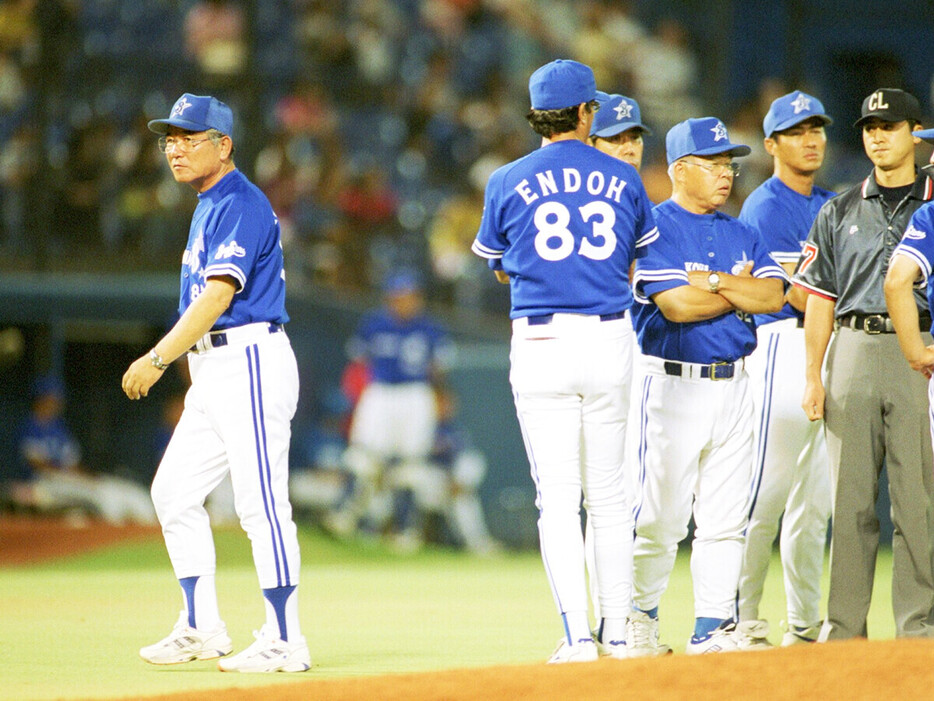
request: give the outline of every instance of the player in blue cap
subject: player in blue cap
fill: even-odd
[[[122,388],[131,400],[144,398],[172,361],[187,355],[192,382],[181,416],[156,473],[151,491],[172,565],[182,589],[184,608],[169,636],[140,650],[141,658],[154,664],[173,664],[228,655],[234,647],[219,612],[215,586],[216,558],[205,499],[229,474],[242,527],[249,536],[267,618],[250,647],[217,663],[221,670],[245,672],[304,671],[310,668],[309,650],[300,630],[296,589],[300,570],[299,546],[288,493],[288,459],[292,420],[298,400],[298,367],[286,332],[285,283],[279,222],[265,195],[237,169],[233,159],[233,115],[230,107],[215,98],[185,93],[176,101],[168,118],[149,121],[176,181],[190,185],[199,195],[182,261],[178,323],[145,355],[133,362],[123,376]]]
[[[364,315],[346,347],[352,362],[364,363],[370,378],[356,405],[343,461],[351,476],[348,493],[327,521],[328,527],[339,535],[351,535],[365,518],[379,531],[391,515],[388,502],[392,486],[402,489],[404,479],[417,475],[429,458],[437,426],[435,387],[443,385],[445,373],[453,359],[453,346],[445,328],[426,311],[421,279],[413,270],[401,269],[388,275],[382,286],[385,305]],[[417,544],[417,533],[394,533],[398,545]]]
[[[753,405],[743,361],[756,346],[754,314],[773,313],[781,308],[786,274],[772,258],[757,231],[718,210],[728,199],[738,167],[732,158],[749,154],[750,147],[732,143],[722,121],[708,116],[675,124],[665,137],[672,189],[672,197],[654,208],[660,236],[636,263],[634,319],[643,356],[644,380],[636,392],[638,439],[630,448],[639,474],[640,490],[635,509],[633,604],[629,640],[630,654],[654,654],[667,647],[658,643],[658,607],[674,563],[678,543],[686,536],[693,509],[696,527],[692,558],[695,616],[695,631],[687,646],[688,655],[750,647],[748,637],[735,627],[734,610],[747,519],[753,459]]]
[[[589,136],[590,142],[597,149],[630,164],[637,170],[641,169],[644,148],[643,135],[653,133],[642,123],[639,105],[635,100],[626,96],[597,91],[597,100],[600,106],[594,117]]]
[[[495,171],[487,183],[483,218],[472,250],[489,261],[499,280],[510,283],[512,330],[510,383],[537,493],[540,541],[543,561],[565,632],[549,663],[593,661],[600,655],[589,624],[580,513],[582,491],[593,528],[601,614],[596,641],[607,655],[626,657],[626,623],[630,608],[632,521],[623,474],[624,445],[629,398],[633,330],[626,316],[633,299],[627,278],[631,262],[657,236],[650,204],[635,168],[586,145],[597,103],[593,70],[575,61],[557,60],[537,69],[530,78],[530,125],[543,139],[543,147]]]
[[[738,593],[738,617],[748,632],[763,641],[767,640],[768,622],[759,619],[759,605],[780,519],[782,524],[780,542],[787,608],[787,630],[782,640],[783,646],[816,640],[820,629],[820,585],[830,509],[830,486],[822,422],[809,422],[801,411],[800,402],[804,389],[804,315],[807,293],[796,287],[789,289],[784,307],[778,313],[756,316],[759,345],[747,362],[756,408],[756,478]],[[815,176],[824,159],[827,141],[824,127],[832,122],[819,99],[798,90],[774,99],[763,121],[765,150],[773,157],[774,174],[746,197],[739,219],[759,231],[773,258],[792,275],[811,226],[821,206],[835,194],[814,184]]]

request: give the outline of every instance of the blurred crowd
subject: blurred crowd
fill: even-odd
[[[270,0],[256,3],[234,0],[6,0],[0,4],[0,237],[6,259],[21,268],[171,270],[195,201],[172,182],[145,121],[164,112],[180,92],[212,93],[234,106],[239,165],[267,192],[281,221],[293,283],[309,280],[342,289],[369,290],[390,268],[407,264],[425,273],[433,299],[476,309],[505,304],[484,266],[468,251],[482,211],[482,189],[491,170],[537,146],[525,119],[528,76],[535,67],[560,54],[592,64],[602,88],[635,96],[658,137],[648,142],[646,179],[660,200],[667,196],[662,141],[668,127],[688,114],[700,114],[696,59],[686,27],[669,18],[651,29],[638,21],[630,2],[550,0]]]
[[[696,37],[678,20],[666,16],[650,25],[639,20],[639,3],[617,0],[3,0],[0,9],[0,237],[5,263],[19,269],[175,270],[177,242],[183,239],[195,201],[174,184],[145,121],[163,114],[182,91],[216,95],[234,108],[238,164],[267,192],[282,223],[292,285],[310,281],[340,289],[369,290],[391,268],[406,264],[425,273],[433,300],[466,308],[504,309],[505,296],[469,249],[482,211],[482,189],[491,170],[537,146],[526,121],[528,74],[555,56],[574,58],[593,66],[600,89],[635,97],[655,135],[647,140],[643,176],[651,198],[658,203],[670,194],[664,159],[664,134],[674,122],[711,111],[702,98]],[[769,102],[790,87],[768,80],[757,95],[727,118],[735,138],[757,147],[739,179],[734,208],[770,172],[771,162],[762,148],[759,121]]]

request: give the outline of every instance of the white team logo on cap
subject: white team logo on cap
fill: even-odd
[[[632,112],[633,106],[625,100],[621,100],[618,106],[613,108],[617,114],[617,121],[621,120],[625,118],[630,118]]]
[[[810,111],[810,104],[811,100],[799,92],[795,100],[790,103],[794,110],[794,114],[798,114],[804,111]]]
[[[722,140],[728,139],[727,131],[725,127],[722,122],[718,122],[716,126],[711,129],[714,134],[714,141],[716,142]]]
[[[184,111],[188,108],[192,106],[192,103],[188,102],[187,98],[183,97],[177,102],[172,111],[171,116],[182,115]]]

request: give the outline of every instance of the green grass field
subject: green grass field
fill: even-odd
[[[436,549],[414,555],[397,555],[375,546],[336,543],[312,531],[301,531],[303,563],[300,596],[302,622],[315,666],[310,674],[322,679],[496,665],[544,662],[562,631],[537,552],[506,554],[486,558]],[[0,699],[18,700],[139,697],[185,691],[287,683],[309,675],[230,675],[217,672],[214,662],[198,662],[175,667],[154,667],[139,660],[136,650],[166,635],[183,603],[161,542],[149,544],[118,547],[41,566],[0,569]],[[264,612],[246,538],[238,529],[216,533],[219,563],[217,581],[222,614],[238,650],[252,641],[251,631],[263,623]],[[680,653],[692,627],[692,598],[687,553],[682,551],[661,606],[661,637]],[[871,637],[881,639],[894,636],[890,600],[891,553],[883,551],[880,558],[870,623]],[[772,563],[761,614],[772,622],[772,642],[780,642],[784,605],[778,557]]]

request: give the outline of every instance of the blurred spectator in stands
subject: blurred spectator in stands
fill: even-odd
[[[274,108],[276,130],[257,158],[255,169],[257,183],[269,198],[280,220],[283,244],[287,251],[286,262],[298,275],[297,279],[307,278],[328,282],[338,280],[336,268],[341,252],[333,239],[334,225],[337,215],[334,202],[341,187],[344,159],[337,111],[331,99],[317,82],[300,79],[294,88],[277,101]]]
[[[660,133],[666,133],[674,125],[688,116],[702,114],[702,107],[694,92],[698,87],[698,70],[696,58],[689,44],[689,36],[685,27],[674,18],[666,17],[659,22],[653,33],[639,44],[639,60],[633,63],[633,93],[645,113],[650,114]]]
[[[6,122],[19,113],[25,104],[27,95],[22,69],[12,51],[0,48],[0,119]]]
[[[382,165],[364,159],[348,176],[336,199],[337,210],[346,221],[346,227],[337,241],[344,270],[349,276],[345,283],[349,286],[364,289],[372,287],[374,279],[378,279],[378,269],[391,262],[380,256],[378,243],[398,239],[400,232],[396,216],[399,204],[398,196],[390,184],[388,174]]]
[[[183,26],[185,47],[189,56],[193,58],[207,91],[235,87],[245,74],[249,51],[244,8],[235,0],[196,0],[187,11]]]
[[[33,124],[22,124],[0,147],[0,215],[2,223],[2,242],[10,253],[21,254],[28,252],[33,244],[28,233],[34,229],[36,213],[30,206],[31,194],[38,187],[37,180],[40,168],[41,146],[38,129]]]
[[[18,506],[53,512],[72,509],[79,509],[113,524],[122,524],[129,521],[153,525],[157,523],[155,512],[148,491],[134,482],[108,475],[91,473],[81,463],[80,447],[68,428],[62,416],[65,404],[64,387],[59,377],[48,375],[37,378],[34,384],[32,411],[19,432],[18,443],[22,463],[19,479],[14,483],[11,493],[14,503]]]
[[[102,223],[105,210],[112,205],[117,185],[114,159],[115,137],[114,125],[105,117],[96,117],[75,128],[68,141],[67,154],[62,172],[62,191],[57,203],[53,229],[54,234],[62,237],[67,250],[86,253],[100,246],[104,237]]]
[[[6,0],[0,4],[0,48],[13,51],[21,61],[28,62],[30,57],[34,55],[38,47],[38,41],[37,28],[34,13],[38,0]]]
[[[485,186],[490,174],[505,161],[495,157],[480,159],[470,168],[466,180],[466,188],[461,192],[456,192],[438,207],[428,228],[428,237],[433,272],[439,288],[436,297],[440,301],[453,302],[464,308],[478,309],[482,307],[482,290],[489,286],[490,276],[486,265],[470,252],[470,246],[478,230],[483,211]]]
[[[120,187],[115,196],[114,211],[115,221],[110,232],[112,239],[104,242],[112,249],[119,249],[124,253],[131,250],[139,254],[137,265],[156,262],[168,263],[167,255],[174,262],[177,257],[168,245],[178,230],[184,230],[186,217],[190,217],[191,211],[181,198],[171,196],[177,190],[174,181],[164,168],[164,156],[153,145],[145,116],[140,114],[133,121],[133,127],[118,140],[114,149],[113,158],[117,171],[116,178]]]

